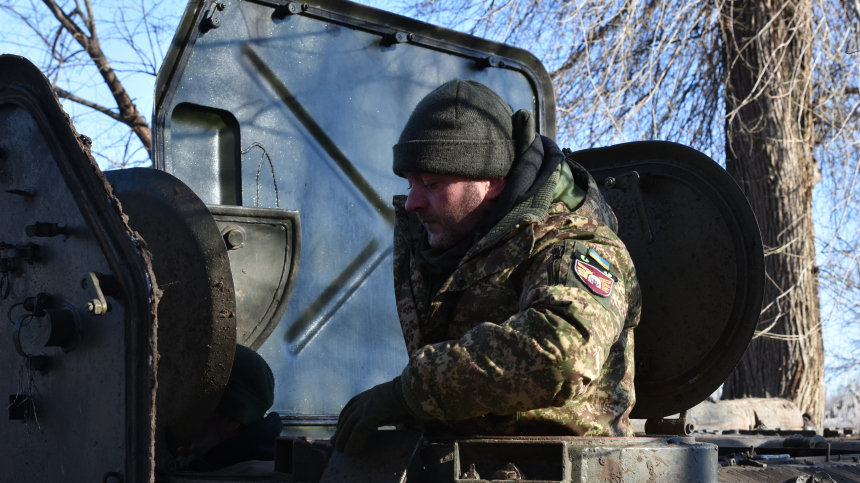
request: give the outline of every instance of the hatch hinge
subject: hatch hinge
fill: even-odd
[[[691,435],[694,429],[694,425],[686,421],[687,410],[680,413],[679,419],[671,419],[655,418],[647,419],[645,425],[645,431],[647,435],[678,436],[686,436]]]
[[[205,33],[212,29],[220,28],[221,24],[221,13],[226,7],[225,3],[218,1],[214,5],[210,12],[209,16],[203,19],[200,26],[200,30]]]

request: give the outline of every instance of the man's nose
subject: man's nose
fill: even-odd
[[[420,210],[426,207],[426,198],[424,194],[419,186],[414,186],[409,192],[406,202],[405,207],[406,210],[411,212],[415,211]]]

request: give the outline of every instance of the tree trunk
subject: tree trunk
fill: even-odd
[[[811,154],[813,135],[811,112],[811,69],[812,14],[809,0],[727,0],[723,6],[721,22],[724,46],[727,169],[744,190],[757,217],[765,247],[767,281],[762,312],[756,335],[742,361],[726,382],[722,397],[729,399],[744,397],[782,397],[792,400],[818,425],[822,424],[824,400],[824,353],[820,321],[813,224],[811,215],[812,191],[818,172]]]

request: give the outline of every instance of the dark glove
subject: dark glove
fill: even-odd
[[[348,455],[354,455],[358,453],[372,434],[381,426],[406,422],[415,419],[411,414],[402,393],[400,376],[391,381],[378,385],[353,397],[346,405],[340,414],[336,431],[330,441],[335,449]]]

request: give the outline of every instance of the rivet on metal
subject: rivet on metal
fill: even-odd
[[[274,18],[283,19],[288,16],[297,14],[301,12],[302,10],[301,6],[297,3],[293,2],[287,2],[287,3],[276,8],[273,14]]]
[[[507,66],[506,62],[498,57],[493,55],[479,59],[478,58],[477,64],[479,68],[483,69],[491,67],[496,68],[503,68]]]

